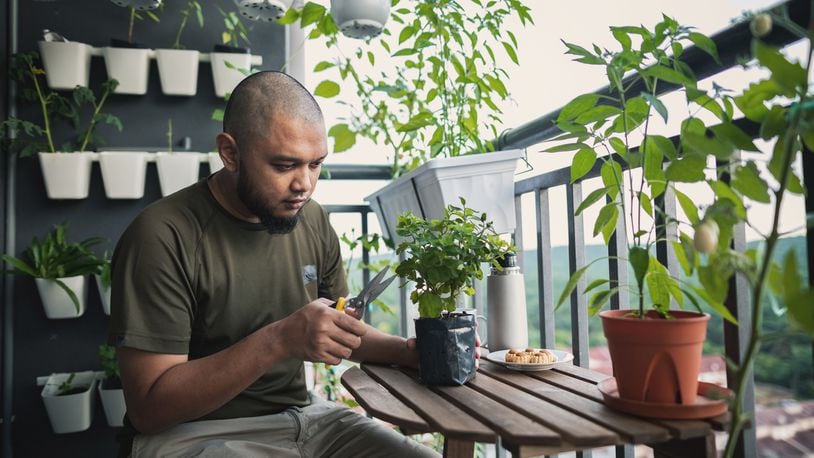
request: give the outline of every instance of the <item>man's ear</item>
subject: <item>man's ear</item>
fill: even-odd
[[[238,168],[239,154],[236,142],[230,134],[221,131],[216,138],[216,143],[220,157],[224,165],[224,168],[231,172],[237,172]]]

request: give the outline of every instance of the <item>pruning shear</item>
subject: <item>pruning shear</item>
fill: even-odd
[[[390,267],[385,267],[365,286],[357,296],[347,298],[341,297],[334,303],[331,306],[342,312],[348,313],[346,309],[353,309],[351,315],[355,316],[359,319],[363,318],[367,306],[375,299],[392,283],[396,276],[396,274],[384,280],[382,280]]]

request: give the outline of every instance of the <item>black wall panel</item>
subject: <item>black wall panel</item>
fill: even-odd
[[[65,457],[113,456],[116,450],[115,430],[107,426],[98,395],[92,427],[84,432],[61,435],[52,433],[35,378],[52,373],[101,369],[96,353],[98,346],[105,342],[108,317],[104,315],[94,282],[89,283],[86,313],[79,319],[52,320],[46,319],[33,279],[13,277],[14,300],[2,306],[14,308],[13,373],[13,391],[13,399],[3,399],[3,404],[11,402],[15,419],[12,430],[14,457],[58,456]],[[12,173],[16,175],[15,201],[16,207],[16,255],[20,257],[34,236],[41,237],[56,223],[70,221],[69,236],[74,241],[97,235],[107,237],[106,248],[113,248],[118,237],[138,211],[161,196],[154,162],[148,165],[145,197],[139,200],[109,200],[105,196],[98,162],[94,164],[89,198],[76,201],[49,200],[46,196],[41,171],[36,157],[18,159],[16,169],[2,173],[3,184]],[[113,95],[103,111],[119,116],[124,126],[123,133],[104,125],[99,131],[109,146],[158,148],[166,145],[166,122],[172,117],[175,138],[191,137],[193,151],[211,151],[221,124],[209,119],[214,108],[223,107],[224,101],[215,96],[209,63],[201,63],[199,69],[198,94],[193,97],[162,96],[155,60],[151,64],[149,90],[145,96]],[[43,29],[55,30],[71,40],[84,42],[96,47],[107,46],[110,38],[126,38],[129,11],[106,0],[18,0],[19,51],[36,50]],[[253,54],[263,55],[262,69],[280,70],[285,60],[285,28],[276,24],[246,21]],[[237,8],[231,0],[203,1],[206,26],[202,30],[194,22],[188,25],[182,41],[188,48],[208,52],[219,42],[224,23],[217,7],[233,11]],[[146,20],[135,24],[135,40],[153,48],[170,46],[180,21],[179,12],[186,0],[166,0],[159,24]],[[90,86],[96,90],[106,76],[103,58],[93,57]],[[6,29],[11,22],[4,3],[1,18]],[[8,53],[9,41],[3,37],[1,58]],[[4,94],[8,82],[3,59],[2,84]],[[32,107],[19,106],[20,114],[32,113]],[[208,165],[201,163],[201,175],[208,175]]]

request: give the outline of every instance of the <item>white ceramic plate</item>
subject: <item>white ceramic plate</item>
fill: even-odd
[[[501,350],[488,353],[486,359],[490,361],[504,366],[512,370],[525,371],[537,371],[548,370],[558,365],[570,363],[573,359],[573,355],[567,352],[558,350],[548,349],[551,352],[557,357],[557,361],[552,363],[536,364],[530,364],[510,363],[505,361],[505,356],[509,350]]]

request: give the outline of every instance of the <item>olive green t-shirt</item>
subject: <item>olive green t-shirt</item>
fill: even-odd
[[[319,297],[335,298],[348,295],[338,239],[323,208],[313,200],[302,207],[300,220],[293,231],[287,234],[269,234],[261,224],[248,223],[231,216],[213,197],[205,179],[153,204],[139,214],[119,240],[112,262],[112,308],[109,338],[118,345],[157,353],[187,354],[190,360],[204,357],[225,349],[265,325],[284,318]],[[220,419],[264,415],[278,412],[292,405],[303,406],[309,403],[305,385],[303,361],[289,358],[274,367],[232,400],[199,420]]]

